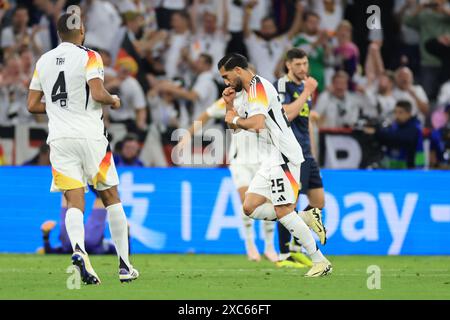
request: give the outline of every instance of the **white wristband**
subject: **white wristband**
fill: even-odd
[[[241,118],[238,116],[237,116],[233,118],[232,123],[235,125],[237,125],[237,121]]]

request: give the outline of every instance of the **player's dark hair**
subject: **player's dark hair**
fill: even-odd
[[[396,107],[400,108],[409,113],[413,112],[412,111],[412,106],[410,102],[406,100],[400,100],[396,102]]]
[[[67,13],[65,14],[64,14],[58,19],[57,24],[57,29],[58,33],[62,40],[67,40],[72,38],[76,34],[79,29],[75,28],[69,28],[70,24],[71,26],[73,22],[68,20],[74,18],[72,13]],[[81,27],[81,21],[80,23],[80,29]]]
[[[291,61],[295,59],[302,59],[306,57],[307,57],[307,55],[305,51],[301,49],[297,48],[291,48],[293,49],[288,50],[285,57],[286,61]]]
[[[245,69],[249,68],[248,67],[248,61],[246,57],[240,54],[236,53],[230,53],[223,57],[218,63],[218,67],[219,71],[223,66],[226,71],[228,71],[234,69],[235,67],[239,67]]]
[[[212,66],[213,63],[213,59],[211,55],[205,53],[201,53],[203,54],[200,54],[200,57],[210,66]]]

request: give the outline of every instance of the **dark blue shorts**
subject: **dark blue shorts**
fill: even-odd
[[[316,189],[323,188],[323,184],[319,166],[318,165],[314,158],[306,158],[304,162],[301,165],[301,172],[300,177],[301,185],[301,189],[300,194],[306,194],[308,190],[312,189]]]

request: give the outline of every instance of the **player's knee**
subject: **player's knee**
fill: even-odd
[[[244,201],[243,207],[243,211],[246,216],[250,216],[254,211],[256,209],[254,205],[249,201]]]
[[[295,204],[289,204],[287,205],[275,206],[275,211],[277,219],[280,219],[292,212],[293,212],[295,208]]]
[[[116,187],[113,187],[106,190],[100,191],[99,192],[100,196],[105,207],[107,207],[115,204],[120,203],[120,198]]]
[[[67,201],[67,208],[76,208],[83,212],[84,214],[85,207],[85,203],[84,199],[72,199]]]

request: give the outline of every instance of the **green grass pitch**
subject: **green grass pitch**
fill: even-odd
[[[191,299],[291,299],[299,300],[308,299],[450,299],[450,257],[434,256],[429,257],[401,256],[330,256],[334,268],[333,274],[327,277],[310,279],[302,277],[307,269],[281,269],[266,260],[258,263],[247,261],[245,256],[237,255],[134,255],[131,259],[142,275],[139,279],[131,283],[122,284],[118,281],[116,260],[115,256],[91,256],[91,261],[102,281],[100,286],[82,286],[77,290],[67,290],[66,281],[70,275],[65,273],[70,264],[70,256],[64,255],[58,256],[0,254],[0,299],[174,299],[178,300]],[[381,289],[369,290],[367,286],[367,268],[371,265],[378,265],[381,270]]]

